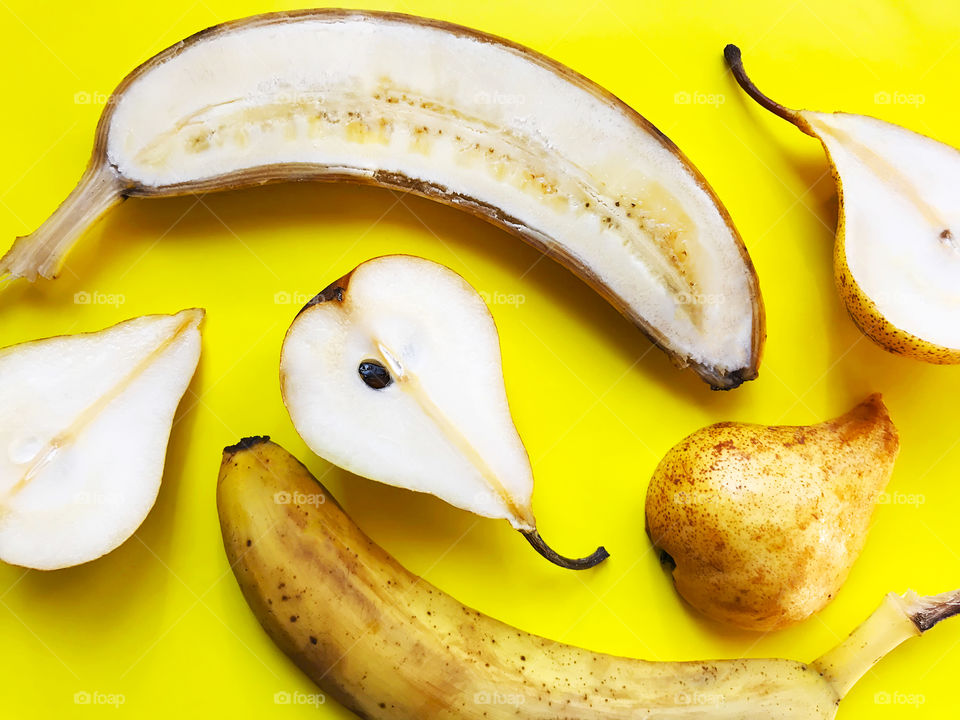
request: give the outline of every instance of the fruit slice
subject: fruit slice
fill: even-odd
[[[567,568],[591,567],[608,556],[602,547],[590,557],[572,561],[551,551],[538,535],[531,505],[533,478],[529,460],[512,420],[504,388],[498,332],[484,300],[463,278],[444,266],[413,256],[388,256],[367,261],[324,290],[299,313],[286,334],[281,355],[280,374],[282,396],[298,432],[313,451],[342,468],[377,481],[435,495],[456,506],[486,517],[507,519],[548,559]]]
[[[739,84],[760,105],[797,126],[800,130],[820,140],[833,167],[841,204],[835,251],[835,273],[838,289],[854,322],[870,338],[890,352],[937,364],[960,364],[960,208],[960,150],[874,117],[839,112],[827,113],[788,109],[762,94],[745,73],[738,47],[728,44],[724,53]]]
[[[29,568],[56,569],[90,561],[118,547],[136,531],[155,502],[161,480],[167,444],[175,411],[197,367],[201,346],[199,326],[205,312],[191,308],[177,314],[138,317],[97,332],[32,341],[0,350],[0,560]]]
[[[659,464],[647,490],[646,523],[650,538],[670,559],[677,590],[692,605],[711,618],[752,630],[769,631],[802,621],[825,606],[837,594],[865,543],[875,505],[890,478],[899,449],[898,433],[879,395],[873,395],[839,418],[807,427],[720,423],[698,430],[671,449]]]
[[[641,718],[690,720],[830,720],[850,688],[885,654],[960,610],[960,591],[933,597],[887,595],[880,607],[846,640],[811,664],[782,659],[737,659],[688,662],[651,662],[596,653],[523,632],[466,606],[407,570],[362,532],[327,492],[294,457],[264,437],[248,438],[224,450],[217,488],[217,502],[226,555],[248,605],[271,638],[323,691],[361,717],[373,720],[599,720],[634,720]]]
[[[91,163],[75,191],[38,231],[19,240],[0,262],[0,272],[30,278],[55,276],[63,258],[87,225],[124,197],[176,195],[289,180],[346,180],[412,191],[474,213],[515,234],[570,268],[641,328],[681,366],[689,365],[714,387],[728,389],[756,376],[764,330],[760,295],[752,263],[728,215],[702,176],[667,138],[620,100],[566,67],[519,45],[456,25],[398,14],[336,10],[314,10],[261,15],[217,26],[183,41],[147,61],[120,84],[102,116]]]

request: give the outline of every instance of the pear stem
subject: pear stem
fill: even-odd
[[[793,124],[805,132],[804,124],[796,111],[788,108],[776,102],[763,93],[759,89],[747,75],[743,64],[740,48],[733,44],[727,44],[724,49],[724,56],[736,81],[745,92],[762,107]]]
[[[598,547],[592,554],[586,557],[574,559],[560,555],[545,543],[537,530],[520,531],[530,544],[538,553],[551,562],[563,568],[579,570],[592,568],[608,558],[609,554],[603,546]]]

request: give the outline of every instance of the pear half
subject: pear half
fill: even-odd
[[[396,255],[368,260],[321,292],[298,315],[286,333],[281,355],[280,374],[282,397],[299,434],[314,452],[340,467],[373,480],[434,495],[458,507],[486,517],[506,519],[543,555],[560,566],[578,569],[591,567],[608,557],[603,547],[584,559],[568,559],[557,554],[540,539],[531,507],[533,477],[529,459],[512,420],[503,380],[499,339],[495,323],[483,299],[463,278],[445,266],[420,258]]]
[[[937,364],[960,364],[960,186],[960,150],[892,123],[867,116],[840,112],[828,113],[789,109],[763,95],[745,73],[739,48],[728,44],[724,53],[737,81],[746,92],[763,107],[797,126],[800,130],[820,140],[831,163],[841,203],[835,250],[835,277],[840,294],[854,322],[870,338],[890,352]]]
[[[764,333],[762,305],[756,275],[745,248],[728,214],[704,178],[672,142],[622,101],[570,69],[525,47],[458,25],[392,13],[323,9],[260,15],[213,27],[174,45],[138,67],[117,87],[100,121],[92,160],[75,190],[38,230],[18,240],[0,262],[0,274],[29,278],[52,277],[83,230],[123,198],[181,195],[289,180],[351,181],[413,192],[475,214],[513,234],[570,268],[667,352],[680,367],[691,367],[716,389],[730,389],[756,376]]]
[[[158,495],[173,415],[196,369],[201,351],[200,323],[205,312],[191,308],[174,315],[153,315],[134,318],[98,332],[47,338],[0,349],[0,560],[29,568],[49,570],[88,562],[114,549],[131,536],[144,520]]]

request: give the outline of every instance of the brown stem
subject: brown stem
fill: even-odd
[[[926,632],[938,623],[953,616],[960,614],[960,590],[937,595],[920,597],[913,599],[908,615],[921,633]]]
[[[605,560],[609,555],[605,548],[601,546],[589,556],[576,559],[568,558],[559,554],[547,545],[537,530],[533,529],[529,531],[520,531],[536,551],[549,561],[563,568],[580,570],[592,568]]]
[[[805,132],[804,124],[796,112],[774,101],[763,93],[759,89],[747,75],[742,60],[740,48],[733,44],[728,44],[724,49],[724,56],[737,82],[744,91],[762,107],[797,126]]]

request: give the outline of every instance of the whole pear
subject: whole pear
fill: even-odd
[[[838,418],[810,426],[769,426],[729,422],[712,425],[693,433],[669,451],[653,474],[646,497],[646,524],[649,537],[674,563],[673,577],[678,591],[689,603],[709,617],[747,629],[767,631],[797,623],[823,608],[836,594],[865,543],[873,510],[891,475],[899,447],[898,433],[878,393]]]

